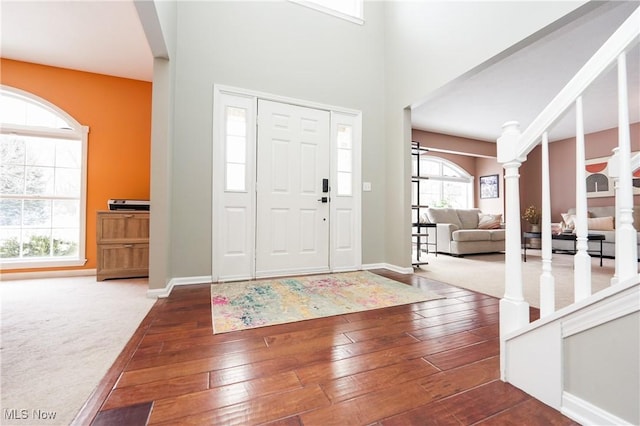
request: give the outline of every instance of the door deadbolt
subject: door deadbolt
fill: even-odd
[[[323,178],[325,179],[322,179],[322,192],[324,193],[328,193],[330,189],[329,186],[329,181],[327,178]]]

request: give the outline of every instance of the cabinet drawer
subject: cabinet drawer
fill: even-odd
[[[110,278],[141,277],[148,276],[149,243],[134,243],[130,244],[98,244],[97,279],[100,281]]]
[[[149,237],[149,213],[119,213],[105,212],[103,213],[98,213],[97,220],[97,242],[101,243],[118,242],[123,240],[132,241],[148,241]]]

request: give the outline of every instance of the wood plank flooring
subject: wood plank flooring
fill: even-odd
[[[446,298],[420,303],[217,335],[212,334],[209,284],[175,288],[169,298],[159,300],[78,416],[73,424],[114,425],[238,424],[293,425],[424,425],[428,424],[477,425],[572,425],[576,423],[517,389],[499,380],[498,299],[413,275],[403,275],[380,270],[374,272],[399,281],[439,293]],[[537,318],[539,312],[532,308],[532,318]]]

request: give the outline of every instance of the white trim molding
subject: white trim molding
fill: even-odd
[[[592,404],[576,396],[565,391],[562,396],[562,408],[561,413],[583,425],[630,425],[632,424]]]
[[[18,280],[35,279],[62,278],[67,277],[90,276],[96,276],[96,269],[72,269],[70,270],[60,270],[38,271],[25,272],[3,273],[0,276],[0,281]]]
[[[608,303],[589,307],[576,313],[562,322],[562,337],[565,338],[608,322],[640,310],[640,287],[636,285],[611,297]]]
[[[395,265],[387,263],[375,263],[373,264],[363,264],[362,267],[363,270],[381,269],[385,269],[402,274],[411,274],[414,272],[413,267],[402,267]]]
[[[362,253],[361,171],[362,111],[247,89],[217,84],[213,85],[213,156],[214,172],[212,176],[212,266],[211,277],[213,281],[234,281],[246,278],[259,278],[324,273],[340,270],[361,270]],[[328,269],[289,269],[264,273],[256,273],[255,234],[257,230],[256,212],[256,154],[257,135],[255,129],[258,122],[257,107],[259,101],[268,101],[330,112],[330,179],[337,182],[337,153],[332,152],[337,148],[337,123],[352,127],[352,195],[331,195],[329,241],[337,242],[338,228],[338,210],[351,212],[351,223],[345,224],[351,232],[350,240],[347,248],[330,243]],[[247,111],[247,130],[246,187],[244,192],[225,190],[224,115],[226,106],[242,108]],[[232,207],[237,213],[237,226],[244,231],[244,251],[239,253],[225,252],[225,233],[229,233],[228,224],[222,219]],[[412,273],[405,270],[391,269],[403,273]]]
[[[147,297],[152,298],[164,298],[169,297],[172,291],[175,286],[193,285],[200,284],[212,284],[212,278],[209,274],[209,276],[203,276],[181,277],[172,278],[169,282],[166,287],[158,289],[149,289],[147,292]]]

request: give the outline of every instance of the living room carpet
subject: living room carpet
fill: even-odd
[[[415,273],[425,277],[500,298],[504,296],[505,282],[504,254],[500,253],[493,254],[470,255],[463,257],[454,257],[446,255],[428,256],[429,264],[417,268]],[[573,303],[574,297],[573,266],[574,256],[560,253],[552,255],[552,273],[555,279],[555,292],[556,310]],[[527,262],[522,263],[524,298],[532,307],[539,307],[539,279],[542,272],[541,250],[527,249]],[[592,257],[592,293],[602,290],[610,285],[610,280],[614,273],[614,259],[604,258],[602,267],[599,266],[599,257]]]
[[[0,281],[1,320],[0,375],[1,400],[0,407],[2,425],[69,425],[156,301],[146,296],[148,285],[148,279],[112,280],[98,283],[95,276],[80,277]],[[42,413],[46,413],[47,419],[43,421]]]
[[[264,280],[212,284],[211,289],[212,318],[214,334],[349,313],[382,308],[442,298],[443,297],[366,271],[293,277]]]

